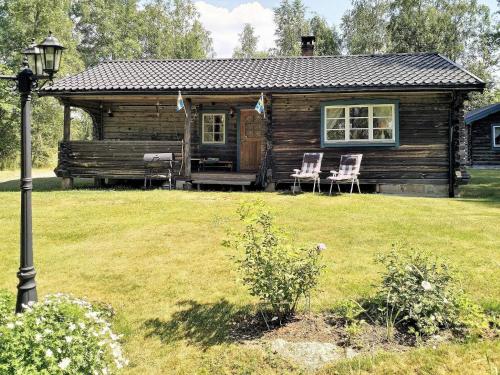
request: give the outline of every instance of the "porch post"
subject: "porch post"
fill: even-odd
[[[63,137],[63,141],[70,141],[71,123],[71,106],[65,102],[64,107],[64,126]]]
[[[191,99],[187,98],[185,102],[186,117],[184,131],[184,158],[183,162],[184,166],[184,177],[190,180],[191,176],[191,127],[192,117],[191,108],[192,106]]]
[[[63,134],[63,142],[69,142],[71,137],[71,107],[68,103],[64,103],[64,111]],[[71,177],[63,177],[61,183],[62,189],[72,189],[73,187],[73,178]]]

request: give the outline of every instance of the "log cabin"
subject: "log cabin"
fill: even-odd
[[[500,103],[496,103],[468,112],[465,116],[465,121],[468,133],[468,161],[474,167],[487,168],[500,167]]]
[[[303,56],[238,59],[104,61],[78,74],[61,79],[41,90],[40,95],[57,97],[64,106],[64,130],[55,172],[69,188],[75,177],[93,177],[99,183],[106,179],[142,179],[145,172],[142,158],[145,153],[172,152],[181,162],[178,166],[178,183],[256,185],[271,189],[291,183],[292,169],[300,167],[304,152],[323,152],[323,177],[327,178],[330,170],[338,168],[341,154],[363,153],[360,183],[382,193],[403,193],[415,195],[456,196],[458,184],[468,182],[465,168],[466,138],[463,104],[469,92],[484,90],[484,82],[454,62],[437,53],[418,53],[367,55],[314,56],[314,38],[303,37]],[[71,140],[71,107],[81,108],[93,118],[94,138],[91,142]],[[265,112],[261,114],[253,110],[262,92],[265,100]],[[185,111],[176,111],[176,102],[179,91],[184,99]]]

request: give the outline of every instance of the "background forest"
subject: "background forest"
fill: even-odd
[[[300,36],[309,34],[317,37],[316,55],[391,53],[436,51],[461,64],[488,83],[488,89],[482,94],[474,94],[466,105],[468,110],[500,100],[499,92],[494,82],[500,56],[500,14],[472,0],[353,0],[350,8],[343,14],[341,25],[332,25],[311,9],[306,9],[301,0],[284,0],[274,9],[275,33],[275,48],[267,51],[257,51],[257,38],[251,25],[246,23],[240,35],[240,46],[234,50],[234,57],[300,56]],[[66,48],[59,77],[73,74],[106,59],[171,58],[215,58],[210,34],[203,26],[195,6],[191,0],[0,0],[0,74],[14,74],[22,62],[21,50],[33,38],[40,42],[51,29]],[[33,103],[33,161],[35,166],[48,166],[53,164],[57,151],[57,143],[62,137],[62,107],[55,99],[35,97]],[[12,90],[11,84],[0,82],[0,169],[17,167],[19,144],[19,113],[18,97]],[[92,139],[92,125],[89,117],[79,112],[73,112],[72,137],[76,139]]]

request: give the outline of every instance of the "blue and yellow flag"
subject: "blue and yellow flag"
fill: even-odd
[[[184,104],[183,97],[182,99],[181,91],[178,92],[177,105],[177,112],[183,109],[185,109]]]
[[[255,109],[258,113],[263,114],[265,119],[265,114],[264,97],[262,92],[260,98],[255,107]]]

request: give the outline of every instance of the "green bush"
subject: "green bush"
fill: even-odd
[[[9,315],[11,315],[15,307],[15,303],[13,295],[4,290],[0,290],[0,326],[4,324],[6,321]]]
[[[98,309],[86,301],[60,294],[49,296],[42,302],[26,306],[26,310],[22,314],[6,313],[2,310],[2,320],[0,324],[0,374],[111,374],[126,365],[128,361],[124,358],[119,341],[120,337],[112,332],[109,320],[112,315],[112,310],[102,308]],[[13,307],[10,298],[4,294],[0,294],[0,309],[5,306]]]
[[[433,335],[442,329],[452,329],[462,334],[467,335],[487,327],[487,321],[485,315],[480,307],[469,301],[462,290],[458,288],[453,274],[447,264],[432,257],[425,252],[413,250],[409,251],[399,248],[395,248],[389,253],[378,258],[385,267],[381,286],[374,300],[375,309],[371,312],[386,323],[389,338],[394,328],[401,328],[408,332],[421,336]]]
[[[322,267],[319,262],[320,254],[327,247],[323,244],[302,248],[297,248],[291,244],[284,232],[273,224],[273,215],[260,204],[246,204],[241,206],[238,212],[240,219],[244,224],[244,229],[242,233],[233,233],[230,240],[224,242],[225,246],[244,250],[244,256],[238,259],[239,268],[243,276],[243,281],[253,296],[257,296],[264,304],[270,308],[274,318],[278,318],[280,323],[295,313],[300,297],[308,297],[310,293],[318,284],[318,278]]]

